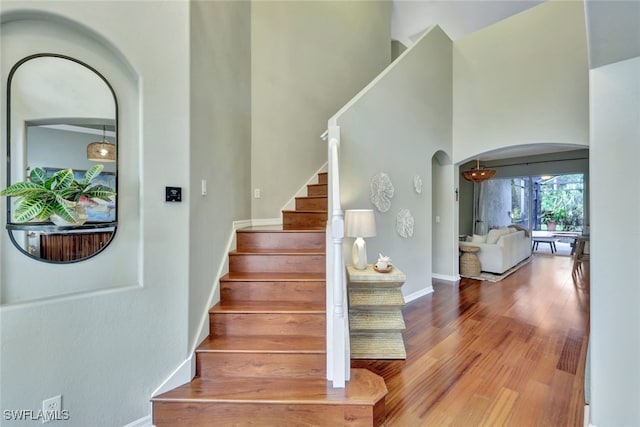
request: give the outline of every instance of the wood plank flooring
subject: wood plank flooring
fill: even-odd
[[[403,310],[407,328],[404,333],[407,356],[406,360],[352,360],[352,367],[365,367],[384,377],[389,392],[386,399],[387,427],[423,426],[582,426],[584,405],[584,371],[589,323],[588,274],[576,285],[571,276],[572,258],[536,255],[531,263],[497,283],[467,279],[461,281],[459,288],[445,283],[434,283],[434,293],[407,304]]]

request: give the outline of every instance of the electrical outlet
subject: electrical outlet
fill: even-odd
[[[254,198],[258,199],[261,198],[261,189],[257,188],[254,191]]]
[[[59,395],[43,400],[42,404],[43,418],[42,422],[45,423],[58,419],[58,414],[60,414],[62,410],[62,397],[63,396]]]

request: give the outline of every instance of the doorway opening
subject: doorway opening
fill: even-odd
[[[584,205],[584,174],[559,174],[546,176],[521,176],[506,178],[497,178],[474,185],[475,208],[474,213],[474,234],[485,234],[491,229],[517,224],[533,233],[534,251],[565,255],[572,255],[576,240],[584,231]]]

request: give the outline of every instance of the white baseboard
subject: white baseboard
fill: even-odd
[[[590,405],[585,405],[584,410],[584,418],[583,423],[584,427],[596,427],[595,425],[591,423],[590,410]]]
[[[456,282],[460,280],[462,278],[458,275],[452,276],[447,275],[443,275],[435,273],[432,273],[432,278],[434,279],[452,282]]]
[[[152,394],[153,397],[163,393],[185,384],[191,381],[195,375],[195,358],[193,352],[189,357],[178,366],[169,376]]]
[[[429,286],[419,291],[413,293],[404,297],[406,303],[410,302],[423,296],[433,293],[433,288],[430,284]]]
[[[123,426],[124,427],[153,427],[152,418],[151,414],[141,418]]]
[[[265,219],[256,219],[248,220],[249,225],[244,225],[241,227],[235,227],[236,224],[241,223],[246,223],[247,221],[242,221],[234,222],[234,231],[240,228],[244,228],[250,226],[256,227],[263,226],[273,226],[282,225],[282,218],[267,218]]]

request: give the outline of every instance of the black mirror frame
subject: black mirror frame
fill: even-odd
[[[61,54],[51,53],[39,53],[27,56],[18,61],[11,69],[8,75],[6,90],[7,105],[6,128],[7,159],[6,160],[6,178],[7,186],[10,185],[11,179],[11,85],[14,75],[22,64],[36,58],[49,57],[58,58],[68,60],[78,64],[86,68],[94,73],[103,81],[113,97],[115,109],[115,135],[116,151],[115,174],[116,205],[115,208],[115,221],[109,223],[109,227],[113,228],[112,234],[107,243],[91,254],[82,258],[66,261],[60,261],[38,258],[31,254],[18,243],[11,230],[16,228],[11,226],[11,206],[8,198],[6,198],[6,216],[7,232],[13,245],[22,253],[28,257],[37,261],[53,264],[69,264],[87,260],[101,253],[113,240],[117,232],[119,206],[117,193],[118,189],[119,137],[119,112],[117,96],[113,88],[106,78],[98,71],[93,67],[78,59]],[[76,229],[87,229],[94,228],[99,229],[100,227],[91,226],[69,227],[62,227],[51,225],[45,225],[39,229],[46,230],[55,230],[66,231]]]

